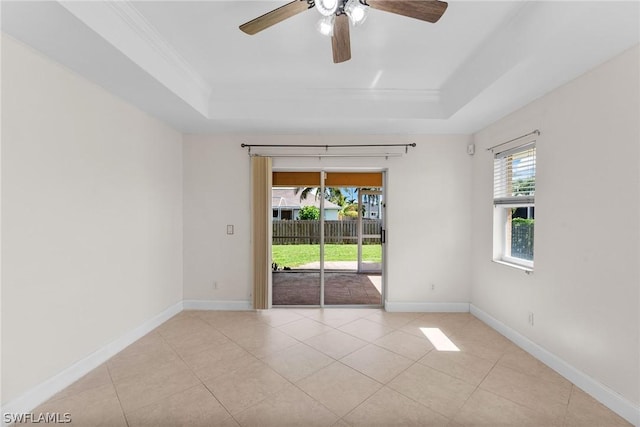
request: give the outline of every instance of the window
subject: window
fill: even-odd
[[[533,269],[534,251],[535,196],[536,154],[535,141],[494,153],[494,260],[505,262]]]

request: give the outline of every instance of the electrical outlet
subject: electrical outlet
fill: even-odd
[[[213,281],[212,288],[215,290],[219,289],[218,288],[218,283],[217,281]]]
[[[534,314],[533,312],[529,312],[528,315],[528,322],[530,326],[534,326]]]
[[[436,286],[433,282],[431,285],[431,290],[434,291],[435,291]]]

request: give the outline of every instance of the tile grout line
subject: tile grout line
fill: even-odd
[[[495,395],[511,402],[517,405],[535,412],[540,414],[544,414],[544,412],[536,408],[534,408],[526,404],[521,403],[514,400],[509,397],[503,396],[495,392],[483,388],[482,390],[491,393]],[[513,371],[521,375],[530,376],[526,373],[520,371],[520,370],[512,368],[503,364],[502,367]],[[497,366],[502,358],[508,353],[506,352],[501,355],[492,368],[489,372],[485,377],[485,379],[493,369]],[[566,418],[567,413],[568,409],[568,405],[569,401],[568,400],[565,406],[565,414],[563,418]],[[572,386],[570,390],[569,399],[573,390],[574,384],[567,380],[568,383]],[[479,389],[481,384],[479,384],[478,387]],[[542,380],[546,383],[547,381]]]
[[[184,364],[189,370],[195,378],[197,378],[201,386],[203,386],[220,405],[234,421],[238,422],[237,421],[231,412],[215,395],[204,382],[202,378],[199,377],[191,367],[184,359],[171,343],[167,341],[163,335],[160,332],[159,334],[162,340],[174,351],[177,356]],[[195,385],[186,389],[172,394],[163,398],[164,399],[171,397],[184,392],[193,388],[198,387],[198,385]],[[212,325],[202,319],[198,318],[201,320],[231,341],[233,341]]]
[[[204,387],[211,395],[221,406],[228,413],[229,417],[233,419],[236,423],[240,425],[240,424],[235,417],[227,407],[217,398],[213,392],[206,384],[202,383]],[[242,411],[238,412],[241,413]]]
[[[334,360],[329,365],[322,367],[315,371],[304,377],[299,379],[298,382],[310,377],[321,370],[335,363],[339,363],[343,366],[349,369],[353,369],[354,371],[359,373],[365,377],[381,385],[381,387],[369,396],[363,400],[360,404],[356,405],[352,410],[354,410],[369,399],[372,395],[376,393],[386,385],[377,380],[363,373],[356,369],[345,364],[339,359],[325,353],[320,350],[316,349],[305,342],[299,342],[302,344]],[[287,381],[295,388],[306,395],[315,402],[320,405],[338,418],[333,425],[344,418],[348,413],[343,416],[338,415],[325,405],[321,402],[309,394],[295,383],[287,378],[282,377]],[[317,322],[331,328],[331,331],[327,331],[313,336],[308,338],[309,339],[327,333],[334,331],[344,333],[355,338],[361,339],[362,338],[355,337],[330,325],[325,324],[321,322]],[[360,350],[358,349],[346,355],[345,354],[342,358],[346,357],[354,352]],[[308,318],[315,321],[318,320]],[[361,318],[353,320],[356,321]],[[276,393],[269,395],[272,396]],[[282,331],[280,332],[287,333]],[[291,338],[298,339],[293,337]],[[287,349],[281,350],[283,351]]]
[[[569,394],[569,398],[566,407],[562,425],[564,426],[567,424],[567,420],[569,416],[569,406],[574,393],[575,389],[576,386],[572,383],[572,386]]]
[[[426,405],[418,401],[412,397],[407,395],[400,391],[394,388],[389,386],[389,384],[402,374],[419,362],[415,361],[414,363],[404,370],[387,382],[388,383],[383,386],[387,387],[397,393],[414,402],[415,403],[420,405],[442,416],[448,420],[448,425],[454,418],[449,416],[442,413],[437,410]]]
[[[109,377],[113,387],[119,405],[127,427],[130,427],[129,421],[126,413],[123,406],[119,395],[118,390],[112,375],[111,370],[108,364],[108,359],[105,363]]]
[[[271,368],[263,359],[270,355],[266,355],[262,358],[257,357],[256,355],[252,353],[242,346],[232,338],[228,336],[218,329],[213,325],[212,326],[209,322],[205,322],[216,329],[228,339],[235,344],[242,348],[258,360],[266,365],[266,367],[270,369],[284,380],[288,382],[292,386],[296,389],[300,391],[334,415],[340,419],[340,417],[320,402],[308,394],[294,383]],[[245,408],[238,412],[236,416],[263,402],[271,397],[278,394],[282,389],[274,392],[266,394],[264,398]],[[213,392],[207,385],[203,383],[204,386],[212,395],[225,409],[234,420],[240,425],[240,423],[226,406],[223,405],[218,399]],[[295,340],[300,344],[302,344],[314,350],[311,346],[288,334],[269,324],[265,323],[268,326],[290,337]],[[281,351],[285,351],[293,346],[288,347],[280,350]],[[321,368],[307,376],[307,377],[322,369]],[[235,372],[242,368],[237,369],[230,372],[231,373]],[[194,371],[194,375],[201,381],[203,381],[197,376]],[[304,320],[302,319],[298,319],[294,321],[300,320]],[[332,357],[327,355],[327,357]],[[334,362],[336,361],[334,358]]]
[[[500,361],[508,352],[504,352],[496,361],[492,367],[488,372],[483,379],[478,385],[474,391],[469,397],[473,394],[479,389],[483,391],[491,394],[495,396],[506,400],[520,407],[524,408],[541,415],[544,415],[544,412],[538,409],[529,406],[511,399],[511,398],[502,395],[490,390],[482,388],[481,387],[482,384],[490,374],[498,365]],[[568,408],[568,405],[566,405],[565,414],[563,418],[563,426],[564,424],[564,420],[566,417],[566,412]],[[515,371],[520,373],[518,370],[513,370]],[[506,368],[511,369],[507,366]]]
[[[491,367],[478,383],[475,387],[474,389],[465,400],[459,408],[456,414],[451,419],[452,421],[455,420],[456,416],[461,412],[464,407],[471,398],[480,388],[480,386],[485,380],[493,370],[503,356],[505,354],[503,354],[495,361]],[[484,389],[481,390],[485,391]]]
[[[454,419],[457,414],[450,418],[448,415],[443,414],[437,410],[426,405],[401,392],[401,391],[395,389],[389,386],[390,383],[394,381],[394,380],[412,367],[419,363],[419,359],[414,361],[414,360],[407,358],[407,357],[392,350],[387,349],[378,345],[374,342],[370,342],[370,344],[374,345],[384,350],[386,350],[406,358],[412,361],[412,364],[410,365],[388,381],[386,384],[382,384],[383,388],[387,387],[397,393],[407,398],[415,403],[420,405],[445,417],[449,422],[450,424]],[[462,404],[458,410],[459,411],[466,403],[471,396],[479,387],[479,385],[482,381],[476,386],[473,392],[472,391]],[[470,385],[472,385],[463,380],[453,376],[447,373],[438,370],[439,372],[450,377],[464,382]],[[489,374],[497,362],[497,360],[492,367],[487,373],[483,379]],[[434,347],[426,353],[420,358],[422,358],[434,350]],[[464,328],[471,320],[467,321],[460,329]],[[364,373],[356,369],[360,373],[372,379],[373,379]],[[391,331],[390,333],[384,335],[377,339],[380,339],[392,333]],[[437,370],[437,369],[424,365],[420,364],[421,366],[425,366],[429,368]],[[400,331],[400,329],[394,329],[394,331]],[[356,406],[350,413],[357,408]],[[411,322],[410,320],[407,324]]]
[[[266,396],[248,407],[241,410],[235,415],[231,412],[229,408],[220,401],[213,391],[205,384],[203,379],[198,376],[184,359],[176,352],[178,356],[192,372],[195,377],[199,380],[201,384],[224,409],[233,420],[239,425],[242,425],[236,418],[236,416],[256,405],[260,404],[275,394],[277,394],[277,392],[267,394]],[[203,321],[208,325],[213,328],[231,342],[241,348],[253,357],[254,357],[256,361],[260,361],[266,365],[271,369],[263,360],[242,346],[232,338],[216,327],[212,324],[205,320],[200,318]],[[238,368],[226,373],[230,374],[238,371],[243,368]],[[264,323],[265,325],[275,329],[277,329],[268,324]],[[288,380],[276,372],[280,376],[285,380]],[[173,348],[171,344],[167,343]],[[206,349],[201,352],[207,351]]]

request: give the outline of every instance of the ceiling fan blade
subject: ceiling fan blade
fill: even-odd
[[[335,17],[332,40],[333,62],[338,63],[345,62],[351,58],[351,56],[349,26],[349,19],[346,14],[342,14]]]
[[[313,7],[313,3],[310,3],[306,0],[295,0],[269,12],[261,16],[243,24],[238,28],[249,35],[253,35],[267,28],[287,19]]]
[[[397,14],[417,19],[433,23],[437,22],[447,9],[448,3],[436,0],[367,0],[366,4],[375,9]]]

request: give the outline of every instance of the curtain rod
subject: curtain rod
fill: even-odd
[[[299,144],[248,144],[242,143],[240,148],[248,148],[248,154],[251,155],[251,147],[284,148],[324,148],[326,152],[331,148],[348,148],[371,147],[405,147],[405,153],[408,153],[408,147],[416,147],[417,143],[397,144],[313,144],[309,145]]]
[[[260,147],[285,147],[304,148],[308,147],[317,148],[330,148],[353,147],[416,147],[417,143],[397,144],[331,144],[319,144],[315,145],[295,144],[248,144],[242,143],[241,146],[243,148]]]
[[[399,157],[403,155],[400,153],[371,153],[357,154],[351,153],[349,154],[282,154],[270,155],[250,154],[251,157],[273,157],[284,158],[288,157],[297,158],[308,158],[306,157],[314,158],[337,157],[343,158],[352,157],[364,158],[367,157],[383,157],[388,159],[390,157]]]
[[[537,129],[531,132],[512,139],[502,143],[495,145],[491,147],[487,148],[487,151],[491,151],[501,146],[505,145],[509,143],[528,136],[536,134],[536,135],[540,135],[540,131]]]

